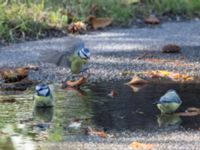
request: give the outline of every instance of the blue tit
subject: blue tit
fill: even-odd
[[[36,94],[34,95],[35,105],[37,107],[50,107],[54,106],[54,98],[52,92],[53,92],[53,88],[48,85],[44,84],[38,84],[40,85],[36,85],[35,90],[36,90]]]
[[[88,58],[89,59],[91,54],[89,49],[85,48],[81,48],[83,49],[80,49],[73,54],[70,58],[71,66],[70,65],[71,69],[71,72],[74,74],[78,74],[86,70],[86,68],[84,68],[88,62]]]
[[[168,91],[167,92],[167,93],[163,95],[157,103],[157,106],[159,110],[160,110],[162,114],[170,113],[174,113],[180,106],[182,103],[181,99],[180,98],[176,92],[175,90],[170,90]]]

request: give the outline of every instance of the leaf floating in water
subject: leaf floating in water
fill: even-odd
[[[113,98],[117,96],[118,95],[117,91],[113,90],[107,95],[112,98]]]
[[[94,16],[89,16],[88,19],[89,17],[89,21],[92,26],[95,30],[100,28],[104,28],[108,26],[112,23],[112,18],[97,18]]]
[[[151,144],[146,144],[134,141],[134,143],[133,141],[130,145],[131,148],[139,150],[151,150],[155,148],[155,145]]]
[[[135,76],[131,79],[132,80],[127,83],[129,85],[143,85],[149,83],[147,81],[137,76]]]

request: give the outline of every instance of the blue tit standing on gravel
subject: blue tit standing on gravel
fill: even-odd
[[[91,54],[89,49],[88,48],[84,48],[84,47],[80,49],[73,54],[69,59],[70,63],[71,63],[70,68],[71,68],[71,72],[74,74],[77,74],[87,72],[89,68],[86,67],[86,63],[87,64]]]
[[[168,90],[170,91],[166,91],[168,92],[162,96],[158,102],[156,102],[157,104],[158,109],[160,110],[162,114],[172,113],[176,111],[180,106],[182,103],[181,99],[180,98],[176,92],[175,90]]]
[[[36,92],[34,96],[35,107],[50,107],[54,106],[54,100],[53,91],[53,87],[45,84],[39,84],[38,86],[37,84],[35,88]]]

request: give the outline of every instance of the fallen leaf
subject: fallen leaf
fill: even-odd
[[[132,80],[127,83],[129,85],[143,85],[149,83],[147,81],[137,76],[135,76],[131,79]]]
[[[87,135],[88,134],[92,136],[98,136],[102,138],[107,138],[108,136],[108,134],[103,131],[97,131],[89,127],[87,131]]]
[[[78,80],[74,81],[70,81],[70,80],[66,82],[67,85],[72,87],[76,87],[74,86],[79,87],[82,85],[86,83],[87,79],[88,78],[82,77]]]
[[[194,79],[194,77],[184,74],[176,73],[164,70],[156,70],[154,71],[150,71],[146,72],[146,76],[150,77],[151,78],[162,78],[171,79],[173,81],[182,81],[180,82],[193,81]]]
[[[185,112],[176,113],[176,115],[181,116],[195,116],[200,115],[200,108],[192,107],[188,108]]]
[[[150,24],[160,24],[160,20],[155,16],[153,15],[151,15],[143,21],[145,21],[145,23]]]
[[[134,141],[134,143],[133,141],[130,145],[130,147],[134,149],[145,150],[151,150],[155,148],[155,145],[151,144],[146,144]]]
[[[88,18],[89,22],[95,30],[100,28],[104,28],[108,26],[112,23],[112,18],[97,18],[94,16],[89,16]]]
[[[162,49],[162,52],[165,53],[179,53],[181,51],[181,47],[179,45],[171,44],[167,44],[169,45],[165,45]]]
[[[111,92],[107,95],[112,98],[113,98],[117,96],[118,95],[117,91],[113,90],[111,90]]]
[[[38,70],[38,67],[33,65],[30,66],[17,68],[7,69],[1,69],[0,71],[0,75],[2,79],[3,79],[5,83],[9,83],[16,82],[20,81],[28,77],[28,74],[30,70]]]
[[[80,21],[74,23],[72,23],[69,25],[68,26],[68,32],[71,33],[79,33],[77,34],[84,33],[86,30],[86,24]]]

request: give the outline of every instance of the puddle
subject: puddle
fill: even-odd
[[[134,131],[142,131],[169,130],[188,130],[192,129],[195,130],[200,128],[200,115],[189,117],[180,117],[176,115],[161,115],[158,109],[153,103],[157,100],[169,89],[175,89],[183,101],[183,103],[177,112],[182,112],[191,107],[195,107],[200,108],[200,97],[199,93],[200,89],[200,84],[189,84],[159,83],[151,84],[141,88],[132,88],[124,84],[124,82],[103,82],[99,84],[88,85],[81,90],[77,90],[70,88],[63,90],[56,88],[56,106],[53,108],[39,109],[35,109],[33,105],[33,101],[31,97],[34,92],[29,91],[25,94],[17,94],[9,95],[9,98],[1,103],[0,108],[1,112],[0,117],[0,137],[7,137],[2,140],[0,138],[0,149],[9,143],[13,143],[13,147],[9,148],[19,149],[20,144],[16,143],[18,141],[24,141],[26,145],[30,145],[35,149],[34,143],[39,141],[42,142],[49,140],[50,141],[58,141],[69,140],[87,137],[85,133],[88,127],[104,130],[110,133],[119,133],[125,131],[133,132]],[[4,133],[3,130],[7,125],[13,125],[14,130],[13,134]],[[113,98],[107,95],[113,90],[115,90],[117,94]],[[7,95],[0,94],[1,98]]]
[[[132,131],[137,130],[151,130],[160,128],[161,129],[169,125],[173,125],[177,120],[178,127],[186,129],[198,129],[200,125],[200,116],[192,117],[179,117],[171,115],[165,116],[161,116],[159,111],[153,103],[160,98],[164,93],[170,89],[175,89],[180,96],[183,101],[183,103],[178,112],[183,112],[189,107],[196,107],[200,108],[200,97],[199,93],[200,89],[200,84],[177,84],[171,83],[159,84],[161,83],[150,84],[144,87],[137,92],[133,92],[133,89],[125,85],[117,83],[105,83],[100,86],[96,87],[95,86],[91,87],[94,98],[91,102],[91,106],[94,115],[93,120],[96,125],[103,127],[109,130],[115,130],[119,131],[128,130]],[[120,94],[114,98],[105,97],[105,93],[109,93],[110,89],[114,89]],[[170,124],[170,119],[172,120]]]

